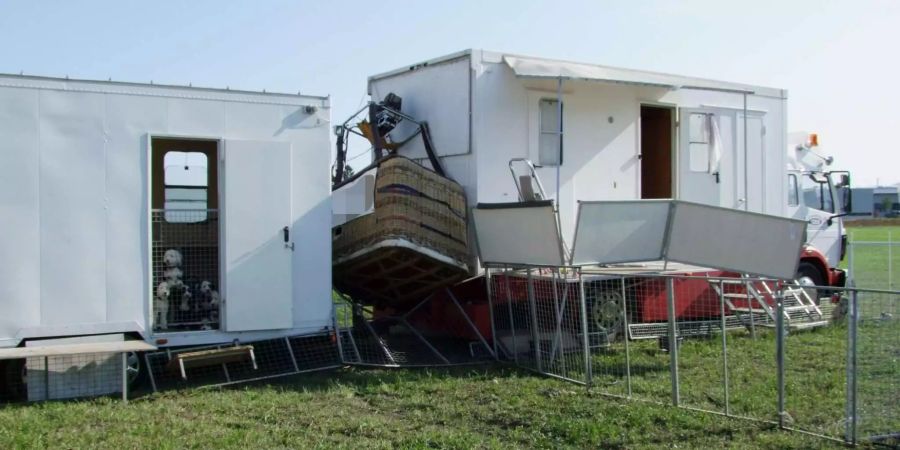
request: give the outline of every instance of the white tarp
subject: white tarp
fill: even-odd
[[[374,212],[374,196],[377,168],[373,168],[349,183],[332,192],[332,227],[341,225],[357,217]]]
[[[672,89],[682,88],[703,89],[747,93],[754,91],[732,83],[726,83],[660,73],[590,64],[515,56],[504,56],[504,61],[518,77],[592,81],[661,87]]]
[[[687,202],[676,202],[672,215],[666,254],[667,260],[783,279],[794,279],[802,246],[805,241],[805,221]]]
[[[514,204],[480,205],[472,211],[480,257],[483,264],[495,263],[500,264],[554,266],[561,266],[567,263],[563,250],[556,215],[550,202],[541,202],[537,204],[520,203]]]
[[[604,264],[659,260],[663,258],[666,228],[671,202],[667,200],[635,200],[625,201],[580,202],[573,246],[572,263],[577,265],[584,264]]]

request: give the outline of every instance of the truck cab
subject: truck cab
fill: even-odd
[[[818,138],[816,134],[790,133],[789,140],[787,178],[787,214],[791,217],[807,221],[807,240],[799,263],[797,277],[800,284],[827,286],[844,286],[846,273],[838,267],[846,252],[847,234],[841,218],[850,212],[850,172],[831,170],[832,158],[821,155],[818,151]]]

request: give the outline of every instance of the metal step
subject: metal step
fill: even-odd
[[[216,366],[229,363],[248,361],[252,364],[254,371],[257,367],[253,345],[238,345],[236,346],[179,353],[167,363],[167,369],[171,371],[176,371],[181,375],[182,379],[187,380],[187,369],[202,367]]]
[[[791,322],[789,326],[790,329],[799,330],[815,328],[829,325],[831,321],[825,320],[821,320],[819,321],[795,322]]]
[[[721,325],[720,319],[686,321],[676,321],[677,336],[705,336],[720,331]],[[656,322],[654,323],[645,323],[629,324],[629,330],[628,335],[630,340],[651,339],[668,336],[668,322]],[[734,315],[727,315],[725,329],[727,330],[745,328],[741,319]]]
[[[783,309],[787,312],[798,311],[813,312],[809,310],[812,308],[811,307],[807,305],[793,305],[789,306],[784,306]]]
[[[735,312],[748,313],[752,312],[753,313],[767,314],[768,312],[767,310],[760,308],[737,307],[730,307],[731,311]]]

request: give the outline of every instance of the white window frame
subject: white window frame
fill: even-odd
[[[787,204],[792,207],[796,207],[800,205],[799,181],[796,174],[790,173],[788,176],[788,182],[787,186],[788,194],[788,199]]]

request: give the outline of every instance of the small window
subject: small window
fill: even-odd
[[[166,212],[166,221],[183,223],[200,222],[207,219],[208,197],[208,163],[206,154],[199,152],[170,151],[164,155],[164,208]]]
[[[709,172],[710,148],[710,142],[709,115],[702,113],[695,113],[690,114],[688,126],[689,130],[688,157],[689,155],[689,170],[693,172]]]
[[[562,150],[562,128],[559,114],[561,107],[556,99],[541,99],[539,106],[540,120],[539,143],[539,164],[543,166],[557,166],[562,164],[563,157]]]
[[[799,198],[797,176],[794,174],[788,174],[788,206],[799,206]]]

